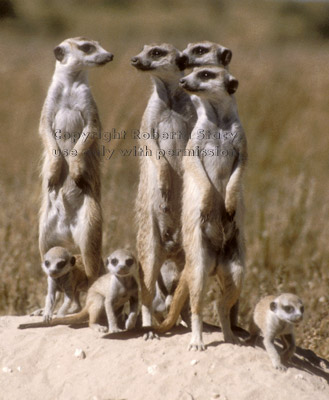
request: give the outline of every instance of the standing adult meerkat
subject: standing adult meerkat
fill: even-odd
[[[247,146],[245,134],[240,122],[236,103],[233,94],[237,89],[238,81],[223,68],[215,66],[197,67],[180,81],[183,88],[192,94],[191,98],[197,110],[198,119],[186,148],[186,155],[183,160],[184,170],[184,184],[182,222],[183,245],[186,257],[186,263],[167,318],[156,331],[163,332],[171,328],[177,319],[181,307],[189,293],[192,316],[192,337],[189,349],[204,350],[202,337],[202,311],[207,279],[209,275],[213,275],[218,279],[220,290],[218,297],[217,307],[225,342],[238,343],[231,329],[229,318],[231,308],[239,298],[244,274],[244,253],[242,179],[247,159]]]
[[[200,66],[209,65],[213,65],[222,66],[228,70],[230,63],[232,59],[232,51],[229,49],[217,43],[206,41],[199,41],[201,42],[189,43],[188,46],[183,50],[183,54],[186,58],[185,64],[186,68],[192,68]],[[230,315],[231,326],[237,326],[238,322],[239,300],[233,305]]]
[[[102,48],[98,42],[79,37],[65,40],[53,50],[57,61],[55,70],[42,111],[39,130],[44,146],[44,158],[42,172],[42,201],[39,228],[39,245],[41,257],[52,247],[74,245],[79,248],[86,271],[90,283],[96,279],[102,267],[101,251],[102,239],[102,215],[100,201],[101,192],[100,187],[100,160],[97,143],[101,128],[97,108],[88,84],[87,69],[104,65],[113,59],[113,55]]]
[[[43,257],[42,268],[47,276],[47,280],[48,288],[45,305],[45,308],[35,312],[31,315],[39,315],[43,314],[44,321],[49,322],[52,318],[56,302],[56,295],[60,292],[64,292],[64,301],[57,313],[57,317],[65,316],[69,311],[75,313],[81,310],[80,299],[80,291],[88,292],[88,279],[86,275],[83,263],[80,255],[73,256],[66,248],[57,246],[50,249]],[[69,309],[72,304],[73,308]]]
[[[61,325],[70,325],[79,324],[88,321],[89,327],[98,332],[105,333],[109,331],[110,333],[119,332],[122,330],[118,325],[118,316],[120,315],[125,304],[129,302],[130,309],[128,317],[125,322],[125,329],[132,329],[135,325],[138,314],[138,266],[135,258],[131,252],[121,249],[112,253],[107,259],[106,264],[110,272],[98,278],[89,289],[87,295],[86,304],[82,311],[73,315],[60,318],[55,318],[47,322],[22,324],[17,327],[20,329],[46,327]],[[105,308],[108,323],[108,327],[98,323]]]
[[[284,371],[287,369],[282,363],[290,360],[294,353],[296,348],[294,334],[294,326],[303,320],[304,309],[303,302],[298,296],[289,293],[285,293],[278,296],[267,296],[261,299],[257,304],[255,308],[250,326],[250,338],[245,341],[253,343],[260,333],[264,338],[264,345],[274,367],[277,369]],[[280,356],[274,345],[274,339],[279,336],[283,344],[283,351]]]
[[[145,45],[142,51],[136,56],[131,59],[132,65],[140,71],[146,71],[151,75],[153,90],[142,119],[140,146],[147,149],[148,153],[140,159],[140,178],[136,203],[138,231],[137,238],[138,259],[141,266],[141,279],[142,313],[143,326],[152,326],[152,303],[155,293],[155,287],[161,266],[167,258],[171,258],[182,270],[184,263],[184,256],[181,244],[181,209],[182,185],[182,156],[195,120],[195,111],[189,96],[179,85],[186,58],[171,44],[160,45]],[[143,139],[143,132],[149,137]]]

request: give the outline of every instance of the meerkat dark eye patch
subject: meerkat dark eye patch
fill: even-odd
[[[285,306],[283,306],[283,308],[285,312],[290,314],[293,313],[294,309],[294,307],[289,305]]]
[[[215,79],[217,75],[217,74],[211,71],[207,70],[202,70],[204,71],[200,71],[197,75],[198,78],[204,81],[210,80],[211,79]]]
[[[203,46],[197,46],[192,49],[192,54],[197,55],[201,55],[205,54],[209,52],[209,49]]]
[[[50,263],[47,259],[44,263],[44,265],[48,268],[50,265]]]
[[[153,58],[160,58],[166,56],[168,53],[169,52],[160,48],[154,48],[150,50],[149,55]]]
[[[134,261],[132,258],[128,258],[125,263],[127,267],[128,266],[129,267],[133,265]]]
[[[76,259],[73,255],[70,260],[71,265],[74,266],[76,262]]]
[[[303,305],[300,309],[301,313],[304,313],[304,307]]]
[[[89,43],[85,43],[81,45],[78,45],[78,49],[83,52],[87,54],[90,54],[96,50],[96,47],[93,45]]]
[[[57,268],[61,269],[65,267],[64,266],[68,263],[64,260],[57,263]]]
[[[116,266],[118,263],[118,259],[116,258],[114,258],[111,260],[111,264],[114,266]]]
[[[271,311],[275,311],[277,307],[277,306],[275,302],[271,302],[270,305],[270,309]]]

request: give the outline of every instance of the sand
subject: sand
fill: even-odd
[[[224,343],[220,330],[206,332],[203,337],[208,350],[201,352],[188,352],[187,348],[190,338],[190,332],[186,329],[175,329],[173,333],[165,336],[158,340],[144,341],[140,331],[127,332],[111,335],[98,334],[87,327],[72,328],[67,326],[22,330],[17,329],[18,324],[33,321],[39,321],[40,317],[24,317],[2,316],[0,320],[0,398],[4,400],[58,400],[124,400],[143,400],[147,399],[164,400],[295,400],[329,400],[329,363],[321,359],[309,350],[297,349],[297,354],[292,361],[294,365],[285,372],[278,371],[273,368],[265,351],[260,347],[236,346]],[[82,350],[86,358],[77,356],[77,349]]]

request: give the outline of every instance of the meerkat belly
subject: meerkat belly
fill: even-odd
[[[204,147],[203,163],[208,176],[211,181],[217,190],[222,193],[225,193],[225,189],[228,181],[232,173],[233,168],[236,156],[233,146],[227,142],[207,142]]]
[[[71,150],[81,135],[84,127],[84,121],[81,112],[67,107],[68,108],[60,108],[56,114],[54,119],[53,128],[58,145],[61,150]]]
[[[166,158],[168,162],[175,171],[180,175],[182,175],[182,156],[188,140],[188,136],[187,131],[186,124],[182,118],[182,117],[173,112],[168,112],[163,115],[162,121],[158,124],[159,138],[159,146]]]

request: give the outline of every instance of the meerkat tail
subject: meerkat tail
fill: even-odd
[[[155,328],[157,333],[164,333],[171,329],[177,321],[181,311],[187,298],[189,293],[187,281],[185,277],[184,271],[183,271],[177,287],[175,291],[173,299],[170,308],[169,312],[165,320],[161,323],[159,327]]]
[[[38,328],[43,327],[50,327],[60,325],[68,325],[81,323],[89,321],[88,320],[89,313],[87,307],[80,312],[76,314],[60,318],[56,318],[48,322],[40,322],[24,324],[19,324],[18,329]]]

